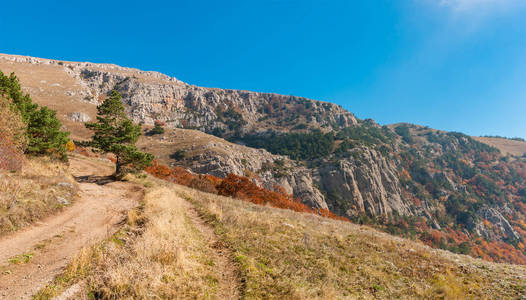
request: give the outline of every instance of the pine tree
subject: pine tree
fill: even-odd
[[[63,160],[67,160],[66,149],[66,145],[69,141],[69,132],[65,132],[61,131],[62,124],[61,123],[56,116],[56,112],[44,106],[39,109],[32,112],[29,116],[27,133],[29,137],[29,141],[26,153],[36,155],[47,155],[56,156]]]
[[[121,102],[121,96],[117,91],[113,90],[108,98],[102,104],[97,107],[98,113],[97,122],[86,123],[86,127],[94,131],[94,135],[92,139],[92,146],[105,153],[113,153],[116,157],[116,178],[121,178],[128,173],[141,170],[150,165],[153,159],[153,154],[139,152],[135,145],[141,134],[141,129],[140,125],[136,125],[127,117],[123,106]]]
[[[13,72],[8,77],[0,71],[0,95],[4,97],[10,101],[12,109],[20,114],[23,122],[27,124],[26,133],[28,143],[25,149],[25,154],[36,155],[47,155],[59,158],[63,160],[67,160],[66,149],[65,145],[69,140],[68,136],[70,132],[65,132],[61,131],[62,124],[56,116],[56,112],[44,106],[40,107],[34,103],[29,95],[23,93],[18,79]]]
[[[30,98],[29,94],[23,94],[20,84],[18,79],[14,73],[12,73],[8,76],[4,75],[0,70],[0,94],[11,100],[13,107],[19,111],[22,116],[24,122],[28,123],[30,119],[32,113],[38,109],[38,105],[33,103],[31,98]]]

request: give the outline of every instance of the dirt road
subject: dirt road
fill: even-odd
[[[111,182],[104,185],[100,185],[93,183],[79,183],[79,197],[72,205],[59,214],[45,219],[32,226],[21,231],[4,237],[0,239],[0,299],[28,299],[43,286],[60,273],[74,255],[83,247],[105,238],[116,231],[119,223],[124,219],[124,212],[135,206],[144,194],[143,189],[139,186],[131,183],[121,182]],[[90,160],[80,157],[73,157],[71,161],[70,170],[74,176],[109,175],[112,171],[111,166],[106,163]]]

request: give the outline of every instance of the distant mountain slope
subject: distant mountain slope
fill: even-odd
[[[516,156],[522,156],[526,155],[526,142],[520,141],[501,138],[479,137],[474,137],[475,140],[485,143],[494,147],[498,149],[505,155],[509,154]]]
[[[488,140],[475,139],[461,133],[445,132],[410,124],[378,125],[372,120],[359,120],[351,113],[334,104],[292,96],[196,87],[156,72],[146,72],[107,64],[75,63],[0,54],[0,71],[17,73],[26,89],[36,101],[56,109],[74,138],[85,139],[90,135],[81,122],[94,117],[95,107],[112,88],[123,94],[123,100],[131,117],[149,128],[156,121],[165,122],[167,129],[166,134],[141,138],[140,147],[156,154],[166,163],[183,166],[196,172],[224,176],[229,173],[246,176],[266,187],[280,186],[311,207],[329,209],[356,222],[372,224],[392,233],[414,237],[434,246],[491,260],[526,264],[526,158],[517,155],[506,157],[498,150],[511,151]]]

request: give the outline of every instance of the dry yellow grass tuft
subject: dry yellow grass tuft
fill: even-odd
[[[187,203],[163,182],[149,179],[145,183],[149,182],[152,187],[147,190],[143,205],[140,209],[128,212],[127,225],[110,239],[95,247],[84,249],[55,282],[39,292],[35,299],[48,299],[62,292],[72,285],[80,283],[83,287],[81,294],[104,299],[138,299],[213,298],[218,292],[217,288],[218,276],[215,269],[212,251],[201,233],[187,215]]]
[[[14,111],[11,106],[11,101],[0,94],[0,169],[11,170],[19,170],[23,165],[24,160],[23,153],[27,145],[27,139],[25,135],[26,127],[22,120],[20,114]]]
[[[52,161],[45,157],[43,158],[34,158],[27,161],[21,171],[13,172],[9,172],[0,170],[0,236],[18,229],[61,209],[67,204],[72,202],[77,192],[76,184],[72,176],[68,173],[67,166],[62,163]]]

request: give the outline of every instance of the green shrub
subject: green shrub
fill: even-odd
[[[401,136],[403,141],[409,144],[413,143],[413,139],[410,133],[409,128],[407,125],[400,125],[395,128],[395,132],[400,136]]]

